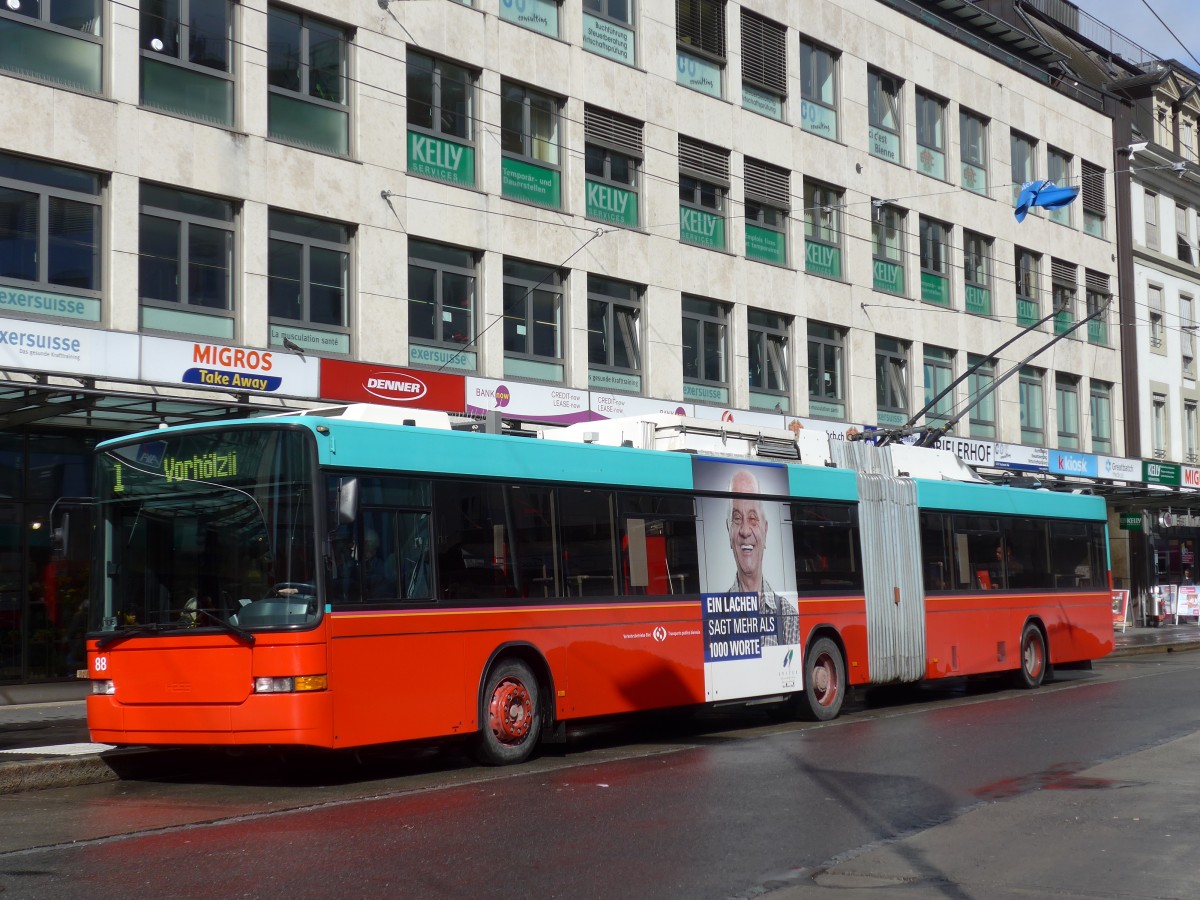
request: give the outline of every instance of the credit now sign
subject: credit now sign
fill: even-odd
[[[321,365],[319,394],[321,399],[385,404],[451,412],[462,412],[465,408],[465,378],[459,375],[406,369],[323,358]]]

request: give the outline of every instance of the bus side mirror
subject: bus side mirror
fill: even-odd
[[[337,505],[338,519],[338,524],[350,524],[356,520],[358,509],[359,483],[357,477],[346,477],[339,480]]]

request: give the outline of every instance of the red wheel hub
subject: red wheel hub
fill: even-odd
[[[506,679],[496,686],[489,703],[489,723],[492,731],[500,742],[508,744],[519,743],[527,737],[531,729],[533,712],[531,698],[525,686],[518,681]]]
[[[813,689],[819,702],[823,707],[831,704],[837,696],[839,688],[836,666],[833,659],[823,654],[815,662],[813,672]]]

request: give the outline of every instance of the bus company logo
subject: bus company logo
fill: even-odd
[[[653,633],[653,637],[655,641],[660,643],[665,642],[668,636],[668,633],[665,627],[660,625],[654,628]]]
[[[495,404],[495,408],[504,408],[508,406],[511,401],[511,391],[506,385],[498,385],[495,390],[494,394]]]
[[[404,373],[392,371],[373,372],[364,380],[363,387],[370,394],[381,399],[399,402],[410,402],[424,397],[427,392],[427,385],[416,377]]]
[[[785,655],[782,664],[782,668],[787,669],[789,668],[794,657],[794,650],[789,649]]]

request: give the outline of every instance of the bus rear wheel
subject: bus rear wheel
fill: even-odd
[[[804,667],[804,703],[800,704],[801,717],[813,721],[830,721],[838,716],[844,700],[846,689],[845,664],[840,650],[835,642],[829,638],[823,637],[815,641],[808,651]]]
[[[1026,624],[1021,638],[1020,649],[1020,659],[1021,665],[1017,675],[1018,686],[1027,689],[1032,689],[1041,685],[1046,676],[1047,666],[1047,657],[1045,640],[1039,627],[1032,622]]]
[[[506,659],[498,662],[489,671],[482,697],[481,729],[477,747],[478,758],[484,764],[497,766],[520,763],[528,759],[536,747],[541,733],[542,715],[537,681],[531,669],[522,661],[515,659]]]

